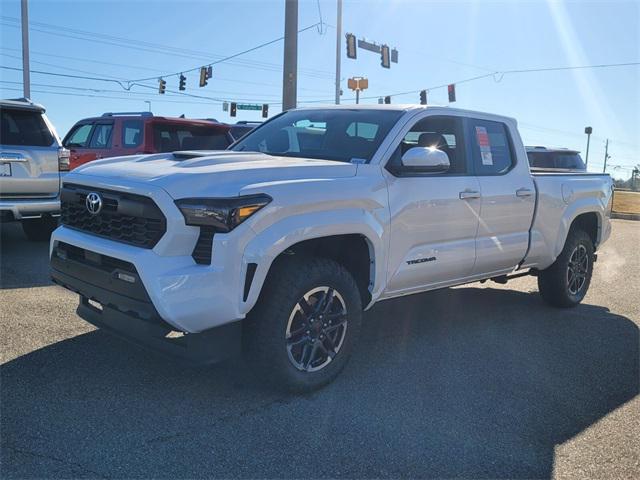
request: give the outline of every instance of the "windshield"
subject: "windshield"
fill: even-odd
[[[317,110],[295,110],[284,113],[248,134],[231,148],[235,151],[254,151],[274,155],[364,163],[369,162],[383,140],[402,113],[401,111],[386,110],[321,109]]]

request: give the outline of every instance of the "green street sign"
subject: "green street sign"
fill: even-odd
[[[262,105],[254,104],[237,104],[237,109],[240,110],[262,110]]]

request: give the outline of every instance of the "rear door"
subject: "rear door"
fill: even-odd
[[[474,170],[480,185],[481,196],[480,219],[476,244],[477,257],[473,274],[486,274],[510,269],[517,266],[523,259],[528,248],[529,234],[535,206],[535,189],[523,146],[513,144],[520,139],[512,138],[508,125],[501,122],[470,118],[467,122],[467,137]],[[519,157],[516,152],[522,152]]]
[[[58,140],[52,132],[40,110],[1,107],[0,112],[1,129],[0,134],[0,189],[0,198],[17,198],[56,197],[59,191]]]

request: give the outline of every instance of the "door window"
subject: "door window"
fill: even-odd
[[[113,124],[96,124],[94,130],[89,147],[92,148],[101,148],[99,149],[109,148],[111,145],[111,135],[113,127]]]
[[[439,175],[465,175],[468,171],[466,158],[464,150],[463,131],[462,121],[459,117],[437,116],[429,116],[417,122],[405,136],[387,164],[387,168],[394,173],[409,174],[409,170],[403,171],[401,158],[409,149],[417,147],[432,147],[440,150],[447,154],[450,164],[449,170]],[[422,175],[434,173],[420,173],[412,169],[410,174]]]
[[[469,123],[469,134],[471,149],[471,153],[476,175],[498,175],[503,174],[509,171],[515,163],[510,140],[505,124],[498,122],[472,119]]]
[[[136,147],[140,145],[142,141],[142,133],[143,125],[141,121],[137,120],[128,120],[122,122],[122,146],[125,148],[131,148]]]
[[[67,148],[78,148],[86,147],[88,142],[93,125],[91,124],[83,124],[75,127],[68,135],[64,142],[64,146]]]

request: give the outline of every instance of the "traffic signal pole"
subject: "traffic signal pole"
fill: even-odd
[[[337,0],[337,9],[336,32],[336,62],[335,85],[335,104],[338,105],[340,104],[340,92],[341,88],[340,84],[341,66],[341,48],[342,26],[342,0]]]
[[[21,0],[21,19],[22,41],[23,78],[23,96],[26,98],[31,98],[30,89],[29,44],[28,19],[28,7],[27,0]]]
[[[297,104],[297,41],[298,19],[298,0],[285,0],[285,27],[284,50],[283,75],[283,86],[282,107],[283,111],[296,108]]]

